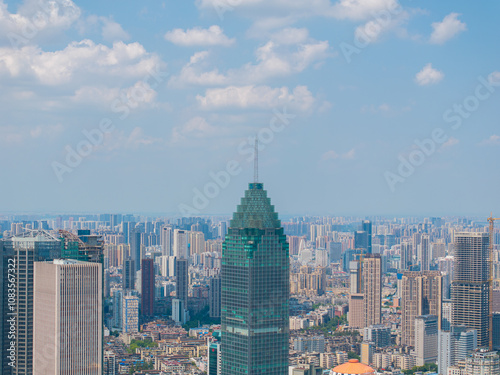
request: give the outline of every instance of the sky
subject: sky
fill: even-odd
[[[68,0],[0,0],[0,212],[75,213],[144,213],[182,216],[232,213],[254,176],[255,137],[259,140],[259,176],[278,212],[284,215],[425,215],[487,215],[492,211],[500,212],[498,160],[500,155],[500,51],[498,47],[500,2],[490,1],[479,6],[471,1],[389,0],[194,0],[81,2]]]

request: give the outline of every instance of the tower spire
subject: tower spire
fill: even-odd
[[[255,142],[254,162],[254,183],[258,183],[258,137],[256,137]]]

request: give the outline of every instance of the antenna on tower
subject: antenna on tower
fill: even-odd
[[[258,137],[256,137],[255,142],[254,162],[254,183],[258,183]]]

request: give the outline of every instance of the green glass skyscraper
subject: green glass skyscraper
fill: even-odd
[[[279,219],[261,183],[251,183],[233,216],[223,245],[221,283],[222,343],[222,375],[288,375],[289,335],[289,247]]]

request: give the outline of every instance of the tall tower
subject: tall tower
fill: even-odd
[[[43,374],[84,373],[90,375],[102,375],[102,337],[103,333],[102,322],[102,264],[69,260],[55,260],[51,262],[36,262],[34,266],[34,303],[33,374]]]
[[[250,184],[234,214],[222,250],[221,297],[222,321],[222,375],[283,375],[288,373],[289,337],[289,248],[283,228],[262,184],[257,182],[258,177],[256,172],[255,182]]]
[[[122,288],[127,290],[128,289],[130,290],[135,288],[135,278],[136,274],[135,269],[135,261],[129,258],[124,261],[123,265],[122,274]]]
[[[478,346],[489,346],[489,340],[489,241],[489,237],[487,233],[477,233],[465,232],[455,234],[455,249],[454,276],[451,288],[451,295],[453,304],[452,317],[452,321],[453,325],[463,325],[478,331],[478,335],[477,340]]]
[[[402,334],[402,345],[415,346],[415,320],[418,316],[425,315],[434,315],[438,317],[438,328],[441,329],[442,313],[442,277],[440,271],[404,271],[402,279],[402,316],[401,320]]]
[[[367,250],[368,254],[371,254],[372,252],[372,222],[368,220],[364,220],[362,223],[362,231],[366,232],[367,238]]]
[[[382,288],[382,283],[381,270],[382,272],[381,258],[380,254],[368,254],[364,260],[363,265],[363,280],[364,302],[364,313],[365,327],[373,325],[381,324],[382,313],[381,312]]]
[[[141,276],[141,309],[142,316],[146,316],[150,317],[154,315],[155,289],[155,269],[153,259],[142,259]]]
[[[33,300],[34,278],[34,262],[52,260],[61,257],[61,240],[44,230],[29,230],[6,239],[1,240],[3,249],[1,256],[2,266],[1,271],[2,301],[1,306],[2,316],[11,318],[16,313],[16,318],[10,323],[5,317],[0,324],[2,336],[1,342],[2,346],[2,358],[0,372],[5,375],[10,374],[19,375],[33,373]],[[14,369],[7,364],[11,361],[7,358],[11,344],[8,338],[12,323],[15,327],[17,335],[15,339],[16,365]],[[16,302],[8,302],[9,289],[15,289]]]

